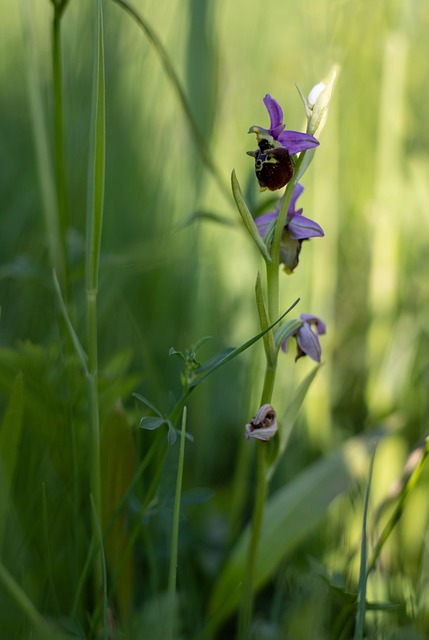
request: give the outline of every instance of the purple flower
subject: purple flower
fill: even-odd
[[[288,130],[283,123],[283,111],[277,101],[267,94],[263,100],[270,118],[270,129],[265,129],[258,126],[253,126],[249,129],[249,133],[255,133],[257,138],[258,150],[246,152],[255,158],[255,170],[258,181],[262,190],[266,189],[275,190],[282,188],[291,180],[294,172],[294,166],[291,156],[295,154],[318,146],[319,142],[310,134]]]
[[[293,336],[296,340],[297,346],[297,354],[294,361],[296,361],[301,357],[307,355],[320,364],[322,352],[318,336],[326,334],[326,325],[316,316],[308,314],[300,314],[299,318],[302,322],[302,326],[296,330]],[[282,343],[281,347],[284,352],[286,352],[288,347],[288,339]]]
[[[320,237],[324,236],[324,231],[316,222],[302,215],[303,208],[297,210],[295,209],[297,199],[302,193],[304,189],[300,184],[296,184],[289,205],[284,230],[282,236],[280,250],[280,261],[284,266],[286,273],[292,273],[299,263],[299,256],[301,249],[302,242],[312,237]],[[255,223],[258,228],[260,234],[264,237],[272,221],[277,219],[281,208],[282,199],[281,198],[275,211],[264,214],[255,219]]]

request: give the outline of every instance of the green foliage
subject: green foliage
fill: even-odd
[[[252,218],[274,207],[271,194],[258,194],[246,137],[248,127],[266,117],[261,100],[268,91],[283,104],[288,128],[302,129],[303,111],[294,82],[306,93],[337,61],[341,67],[327,123],[307,174],[303,207],[325,228],[325,241],[304,243],[298,277],[280,277],[280,315],[299,297],[298,313],[311,310],[328,322],[321,369],[279,351],[275,405],[282,430],[267,446],[266,472],[271,480],[255,571],[257,591],[252,629],[256,638],[353,638],[359,591],[365,611],[358,637],[396,639],[429,637],[426,442],[412,450],[427,434],[429,368],[427,251],[429,183],[427,108],[427,4],[422,0],[410,3],[320,2],[283,3],[187,1],[133,3],[103,0],[104,42],[96,36],[94,3],[5,0],[0,7],[1,144],[0,149],[0,304],[0,629],[5,638],[166,638],[234,638],[255,484],[254,442],[244,442],[244,426],[256,412],[262,382],[256,375],[264,348],[269,356],[298,326],[288,318],[273,332],[264,290],[258,279],[256,307],[253,298],[255,274],[269,257]],[[188,409],[182,499],[175,502],[179,459],[177,429],[185,401]],[[371,499],[366,505],[363,493],[375,428],[382,425],[385,437],[379,444],[371,482]],[[367,519],[366,599],[359,584],[359,551],[364,511]],[[168,593],[173,513],[177,546],[177,598]],[[89,407],[99,411],[99,442],[91,437]],[[88,323],[88,305],[98,285],[96,312]],[[258,251],[238,223],[235,202]],[[227,184],[234,166],[242,187],[233,175],[233,197]],[[100,505],[94,493],[95,477],[100,479]],[[210,342],[195,342],[201,336],[214,336]]]

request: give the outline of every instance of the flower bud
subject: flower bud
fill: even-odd
[[[278,428],[276,417],[276,413],[273,407],[269,404],[264,404],[258,411],[255,417],[252,418],[245,428],[245,436],[247,440],[253,438],[268,442],[276,433]]]
[[[308,120],[307,132],[313,135],[320,134],[325,124],[329,105],[333,89],[334,82],[339,71],[338,65],[334,65],[324,83],[320,82],[311,89],[306,102],[306,109]]]
[[[320,82],[313,87],[308,95],[307,99],[307,103],[311,110],[312,109],[313,109],[315,105],[317,100],[326,87],[326,85],[322,82]]]

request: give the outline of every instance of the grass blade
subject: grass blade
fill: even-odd
[[[260,251],[266,262],[271,262],[271,256],[265,243],[261,237],[251,214],[244,199],[235,171],[233,171],[231,177],[231,183],[234,199],[244,224],[250,236]]]
[[[36,43],[34,12],[36,3],[24,0],[20,3],[26,58],[27,79],[30,110],[39,178],[42,200],[42,206],[45,222],[48,248],[51,265],[57,273],[60,281],[63,282],[66,270],[64,250],[62,245],[56,198],[55,183],[49,146],[49,139],[47,129],[42,96],[43,92],[38,63],[38,57]]]
[[[176,489],[174,507],[172,534],[170,553],[170,560],[169,575],[168,590],[171,596],[175,598],[176,588],[177,569],[178,549],[179,523],[182,485],[184,463],[185,437],[187,413],[186,405],[183,410],[179,456],[179,460],[176,483]]]
[[[336,452],[318,461],[304,471],[294,480],[271,496],[265,508],[258,554],[256,560],[254,581],[255,589],[263,586],[283,560],[304,538],[324,516],[333,500],[348,489],[353,480],[362,475],[367,467],[368,453],[374,442],[374,435],[369,438],[355,438],[348,441]],[[209,622],[209,627],[214,630],[234,611],[239,603],[251,528],[247,527],[233,550],[224,567],[215,586],[210,603],[210,611],[213,617]]]
[[[100,451],[100,428],[98,386],[98,333],[97,304],[98,282],[103,214],[105,167],[105,91],[103,17],[101,0],[96,1],[96,22],[95,53],[93,77],[93,94],[90,141],[88,192],[86,243],[86,287],[88,350],[88,371],[87,380],[90,434],[91,470],[90,484],[97,517],[93,517],[93,536],[97,539],[98,523],[102,521]],[[96,562],[94,577],[95,596],[97,601],[102,581],[102,567],[100,562]]]
[[[281,427],[278,434],[279,440],[279,447],[274,462],[269,468],[267,472],[268,479],[270,479],[282,458],[284,452],[304,401],[311,385],[320,367],[316,366],[304,379],[301,383],[295,390],[289,403],[288,407],[281,420]]]
[[[358,588],[358,600],[354,640],[363,640],[364,636],[364,629],[366,606],[367,565],[367,517],[368,513],[369,499],[376,448],[375,444],[372,454],[371,459],[364,505],[362,529],[361,557],[360,564],[360,568]]]

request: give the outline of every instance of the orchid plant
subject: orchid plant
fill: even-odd
[[[232,189],[237,206],[247,230],[263,256],[266,267],[266,285],[264,294],[259,273],[256,285],[257,305],[262,331],[271,326],[279,319],[280,264],[287,275],[293,273],[298,266],[302,243],[310,238],[323,237],[325,232],[318,223],[303,214],[303,208],[297,209],[297,201],[305,188],[299,183],[313,157],[319,142],[315,136],[323,127],[335,77],[333,72],[327,84],[319,83],[311,90],[307,99],[299,92],[303,100],[307,119],[307,131],[301,132],[287,129],[283,121],[283,110],[279,103],[268,93],[263,99],[270,121],[269,128],[253,125],[248,131],[256,135],[257,149],[247,152],[254,159],[256,177],[261,191],[277,191],[286,187],[275,209],[254,219],[245,202],[234,171],[232,175]],[[282,425],[272,404],[279,351],[287,352],[290,339],[296,339],[297,351],[295,361],[307,355],[317,363],[321,362],[322,351],[319,337],[326,333],[325,323],[313,314],[301,313],[297,319],[285,319],[263,337],[266,359],[264,381],[259,408],[246,426],[245,435],[247,440],[257,440],[257,475],[256,492],[246,570],[243,582],[239,626],[239,638],[248,638],[252,615],[254,591],[254,572],[268,483],[273,468],[285,448],[274,443],[276,438],[281,438]]]

